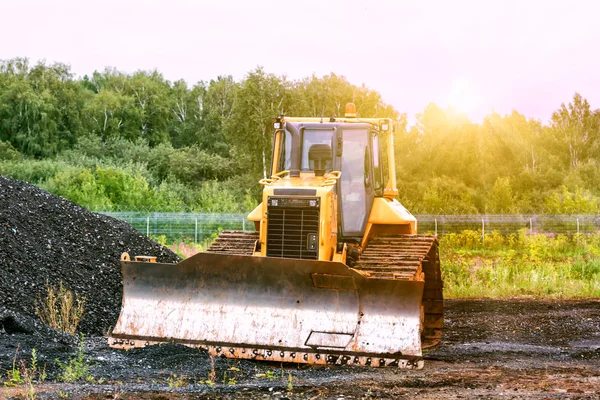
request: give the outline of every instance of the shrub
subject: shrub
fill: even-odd
[[[108,210],[112,209],[112,203],[105,193],[104,188],[97,180],[95,175],[90,169],[79,167],[70,167],[58,172],[54,177],[50,178],[46,184],[41,186],[45,189],[56,195],[61,196],[82,206],[93,209],[103,209]]]
[[[2,141],[0,141],[0,160],[15,161],[19,159],[20,157],[20,153],[13,147],[11,143]]]
[[[52,177],[53,177],[60,171],[68,168],[68,165],[61,161],[51,160],[42,160],[24,159],[22,160],[10,160],[0,161],[0,175],[5,175],[20,180],[35,184],[39,184],[45,182]]]
[[[74,334],[84,313],[85,302],[85,298],[74,295],[72,291],[68,290],[61,282],[57,289],[46,284],[46,295],[44,299],[38,294],[38,305],[35,310],[43,323],[53,328],[61,330],[70,334]]]

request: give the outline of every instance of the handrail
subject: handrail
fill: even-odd
[[[284,170],[272,175],[270,178],[264,178],[259,180],[259,184],[267,186],[281,179],[287,174],[289,174],[290,170]]]
[[[335,185],[340,178],[342,173],[340,172],[342,171],[333,171],[331,172],[330,172],[328,177],[321,184],[321,186],[331,186]]]

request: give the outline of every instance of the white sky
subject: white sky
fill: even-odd
[[[268,72],[299,79],[315,73],[320,76],[332,72],[345,76],[352,84],[362,84],[381,93],[385,101],[412,117],[431,102],[465,111],[473,120],[479,120],[493,109],[503,114],[515,109],[528,116],[546,121],[562,102],[568,102],[577,91],[590,101],[593,108],[600,108],[600,1],[502,0],[400,1],[310,0],[300,1],[270,0],[238,1],[234,0],[204,1],[180,0],[160,1],[142,0],[0,0],[0,59],[27,57],[33,60],[60,61],[71,65],[73,72],[80,76],[112,66],[126,72],[156,68],[169,80],[185,79],[190,84],[230,74],[238,80],[260,64]]]

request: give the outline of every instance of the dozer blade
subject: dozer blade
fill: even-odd
[[[326,364],[349,364],[419,368],[423,365],[421,354],[421,304],[424,282],[365,276],[341,263],[335,262],[200,253],[177,264],[168,264],[122,261],[123,299],[121,314],[109,340],[110,346],[120,348],[141,347],[162,342],[173,342],[206,349],[215,356],[287,362]]]

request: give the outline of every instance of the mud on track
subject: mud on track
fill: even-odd
[[[490,398],[505,399],[600,399],[600,300],[566,301],[537,301],[455,300],[446,302],[446,329],[442,345],[426,355],[425,369],[419,371],[352,367],[312,367],[219,359],[214,360],[214,382],[212,386],[206,383],[212,371],[211,360],[204,352],[176,345],[167,345],[125,352],[109,349],[103,337],[92,337],[87,340],[86,351],[93,364],[92,375],[103,383],[64,384],[52,382],[59,371],[54,360],[58,358],[64,361],[74,353],[76,344],[72,338],[47,330],[29,334],[0,334],[0,370],[8,368],[19,344],[24,358],[34,347],[47,366],[50,380],[36,387],[39,399],[59,399],[59,390],[70,399],[183,399],[191,398],[226,399],[300,398],[307,399],[409,398],[430,399]],[[0,398],[18,398],[24,388],[0,388]]]

